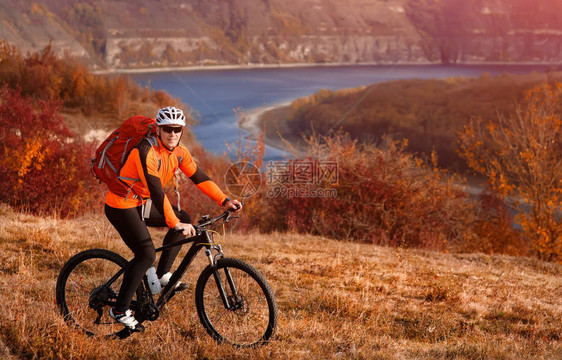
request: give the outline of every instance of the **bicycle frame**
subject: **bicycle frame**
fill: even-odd
[[[196,227],[198,230],[196,235],[179,241],[172,244],[164,245],[154,250],[158,253],[173,247],[180,246],[190,243],[193,243],[178,267],[172,275],[168,284],[163,288],[156,303],[152,294],[148,290],[146,294],[150,294],[150,303],[154,304],[159,312],[172,297],[175,294],[174,289],[177,283],[185,273],[199,252],[206,247],[206,254],[212,267],[217,256],[223,256],[221,245],[213,246],[213,242],[209,233],[203,226],[207,224],[204,224]],[[132,259],[126,266],[122,268],[92,295],[93,296],[111,286],[131,265]],[[231,308],[224,286],[219,276],[215,272],[214,277],[220,292],[221,298],[226,308]],[[227,270],[226,277],[233,294],[235,302],[239,301],[238,295],[231,274]],[[143,305],[138,301],[133,300],[130,307],[139,309]],[[212,255],[211,248],[216,250],[220,253],[213,257]],[[144,277],[145,290],[149,288],[146,277]],[[151,320],[156,320],[157,316]],[[108,302],[108,305],[114,305]]]
[[[179,241],[173,244],[166,245],[156,249],[156,252],[160,252],[167,249],[177,246],[181,246],[188,243],[193,242],[193,243],[180,264],[171,277],[169,282],[162,291],[156,303],[157,307],[160,311],[169,300],[170,300],[174,293],[173,289],[179,280],[185,273],[193,261],[196,256],[202,249],[204,247],[208,250],[208,254],[210,257],[210,252],[212,240],[208,232],[205,230],[196,236]],[[210,265],[214,265],[212,261]],[[213,260],[211,256],[210,261]]]
[[[213,258],[211,251],[212,247],[216,249],[220,252],[216,256],[223,257],[221,245],[212,246],[212,240],[207,231],[203,230],[199,235],[168,245],[156,249],[157,252],[176,246],[180,246],[193,241],[193,243],[186,255],[176,270],[172,275],[169,282],[163,290],[155,305],[160,311],[171,298],[175,294],[173,290],[176,284],[185,273],[195,257],[204,246],[206,249],[206,255],[211,266],[213,266],[217,257]],[[221,279],[216,270],[213,274],[224,306],[228,309],[232,307],[228,299],[227,294]],[[229,270],[225,268],[225,275],[231,290],[234,297],[234,305],[240,301],[234,281]],[[199,237],[202,241],[197,241]]]
[[[204,247],[206,247],[210,257],[211,241],[208,231],[204,230],[199,234],[192,237],[181,240],[172,244],[164,245],[154,250],[158,253],[170,248],[178,246],[182,246],[189,243],[193,243],[187,253],[167,284],[162,291],[158,300],[155,304],[160,311],[164,306],[172,297],[174,293],[173,288],[185,273],[199,252]],[[106,289],[114,283],[131,265],[132,260],[131,260],[122,268],[92,295],[94,295]],[[136,307],[139,302],[134,300],[130,303],[132,307]],[[146,289],[148,289],[148,283],[145,276],[144,280]],[[154,300],[151,293],[151,299],[154,304]]]

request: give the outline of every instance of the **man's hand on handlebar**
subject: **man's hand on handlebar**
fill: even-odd
[[[230,211],[235,212],[236,212],[242,209],[242,204],[240,201],[236,200],[228,200],[224,205],[225,208]]]
[[[196,235],[196,231],[193,225],[191,224],[186,223],[182,223],[180,222],[173,228],[177,231],[182,233],[182,235],[186,236],[191,237]]]

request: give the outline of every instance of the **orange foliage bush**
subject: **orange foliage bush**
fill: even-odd
[[[518,212],[516,218],[531,245],[533,252],[543,260],[558,260],[562,258],[562,225],[560,221],[560,205],[562,201],[562,121],[560,114],[560,106],[562,98],[562,83],[557,82],[536,87],[528,91],[525,102],[516,109],[515,115],[505,117],[500,115],[498,122],[485,122],[480,118],[476,119],[460,133],[460,153],[474,171],[486,176],[491,186],[500,198],[507,199],[515,204]]]
[[[63,124],[58,112],[60,105],[52,101],[33,100],[29,97],[22,96],[20,91],[10,89],[5,86],[0,89],[0,178],[0,202],[8,203],[18,209],[31,211],[35,213],[54,212],[62,216],[75,214],[87,208],[93,195],[88,194],[85,189],[88,170],[87,160],[93,148],[76,138]]]
[[[518,256],[524,256],[529,255],[530,250],[521,231],[514,227],[514,217],[512,213],[513,210],[491,189],[486,189],[479,197],[478,215],[476,220],[473,224],[473,229],[475,236],[472,242],[463,244],[460,249],[465,252],[483,252],[489,254],[506,254]]]
[[[291,183],[283,185],[288,189],[279,189],[279,185],[268,182],[259,195],[246,202],[252,205],[246,209],[249,224],[264,231],[292,231],[322,235],[328,237],[396,246],[407,246],[437,249],[466,249],[466,244],[474,241],[473,225],[478,215],[476,203],[457,186],[458,179],[450,179],[445,172],[439,170],[433,165],[428,165],[404,151],[406,142],[386,142],[381,148],[368,144],[359,144],[340,132],[326,138],[313,137],[309,139],[306,157],[284,162],[293,168],[318,163],[337,165],[337,182],[331,177],[310,183]]]
[[[132,102],[150,102],[159,107],[166,106],[178,106],[180,102],[164,92],[141,87],[127,77],[121,75],[117,76],[100,76],[92,74],[85,65],[69,58],[62,59],[56,56],[51,45],[46,46],[42,51],[22,56],[19,50],[5,41],[0,40],[0,84],[4,84],[13,89],[18,88],[23,95],[45,100],[59,101],[65,110],[77,110],[87,115],[100,114],[116,119],[122,119],[134,114],[136,109],[132,108]]]

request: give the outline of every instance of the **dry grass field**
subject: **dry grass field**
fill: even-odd
[[[2,312],[0,316],[0,358],[7,359],[562,359],[562,266],[532,259],[474,254],[448,254],[347,243],[296,234],[234,234],[225,238],[225,254],[248,261],[262,272],[275,290],[280,310],[279,328],[273,342],[264,348],[238,350],[226,345],[215,345],[197,320],[192,291],[175,297],[156,322],[146,324],[146,331],[124,340],[108,340],[88,337],[66,325],[57,311],[55,303],[55,284],[59,270],[69,257],[83,249],[102,247],[130,256],[109,224],[103,219],[82,218],[73,220],[59,220],[15,213],[7,207],[0,207],[0,300]],[[194,283],[205,261],[201,257],[185,280]],[[160,240],[163,231],[154,231],[154,237]]]

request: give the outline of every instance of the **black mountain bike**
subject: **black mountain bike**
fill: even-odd
[[[240,260],[224,256],[221,244],[214,241],[210,232],[218,226],[232,220],[231,212],[227,211],[212,219],[206,214],[195,227],[197,235],[166,246],[155,249],[159,252],[167,248],[192,243],[184,258],[160,294],[154,296],[150,291],[146,274],[137,290],[130,307],[139,323],[136,329],[132,330],[116,322],[108,314],[109,308],[115,304],[125,270],[130,262],[116,253],[103,249],[91,249],[76,254],[65,263],[57,279],[56,292],[56,302],[66,322],[92,336],[105,336],[117,338],[126,338],[134,332],[145,330],[142,324],[145,320],[155,321],[165,305],[175,294],[175,286],[187,270],[197,254],[203,249],[209,263],[199,276],[195,290],[195,302],[198,316],[204,328],[219,343],[225,342],[238,347],[254,347],[266,344],[274,334],[278,320],[278,310],[273,291],[263,276],[252,266]]]

